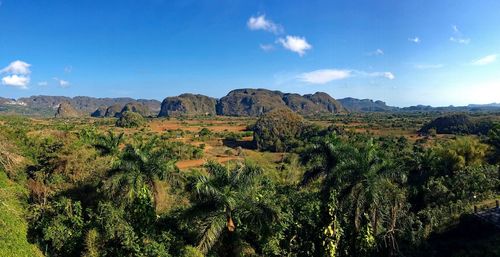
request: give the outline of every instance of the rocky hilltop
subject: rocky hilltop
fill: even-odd
[[[396,107],[388,106],[385,102],[381,101],[376,101],[369,99],[359,99],[348,97],[349,98],[338,99],[338,100],[348,111],[353,112],[380,112],[395,111],[399,108]]]
[[[227,95],[220,99],[217,105],[217,114],[229,116],[257,116],[277,108],[287,106],[283,100],[283,93],[264,89],[238,89],[229,92]]]
[[[80,116],[80,113],[76,110],[73,107],[69,102],[64,102],[60,103],[55,114],[55,118],[75,118]]]
[[[120,98],[97,98],[82,96],[73,97],[55,96],[34,96],[16,99],[0,97],[0,113],[7,113],[46,117],[53,116],[62,103],[66,103],[82,116],[103,117],[115,117],[119,118],[124,111],[136,112],[144,116],[153,116],[166,117],[215,115],[232,116],[257,116],[278,108],[287,108],[304,116],[323,115],[352,112],[467,112],[500,111],[500,104],[495,103],[482,105],[435,107],[420,105],[400,108],[387,105],[385,102],[368,99],[345,98],[336,100],[326,93],[320,92],[303,95],[265,89],[257,89],[245,88],[230,91],[227,95],[219,99],[197,94],[188,93],[166,98],[161,102],[156,100],[136,99],[124,97]]]
[[[139,103],[147,107],[150,113],[154,113],[156,114],[159,112],[161,103],[156,100],[137,99],[129,98],[98,98],[82,96],[73,97],[57,96],[40,96],[34,96],[16,99],[18,103],[22,103],[31,108],[42,109],[56,109],[62,102],[68,103],[77,111],[90,114],[95,112],[96,110],[111,106],[116,104],[120,106],[120,111],[127,103]]]
[[[341,104],[326,93],[318,92],[314,94],[302,96],[298,94],[283,93],[279,91],[273,91],[265,89],[238,89],[230,92],[224,97],[220,99],[217,105],[217,114],[231,116],[258,116],[269,111],[279,108],[288,108],[296,112],[306,116],[318,114],[335,113],[340,113],[345,111]]]
[[[157,115],[160,117],[164,117],[168,116],[172,117],[181,116],[187,116],[210,115],[216,115],[216,109],[217,99],[206,96],[197,94],[182,94],[175,97],[167,97],[162,103],[160,113]]]

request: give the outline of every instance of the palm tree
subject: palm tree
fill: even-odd
[[[378,232],[391,231],[386,234],[393,243],[396,220],[402,209],[400,205],[400,197],[385,195],[381,192],[391,192],[401,194],[396,190],[389,190],[385,188],[397,186],[391,180],[393,174],[389,172],[391,164],[383,158],[375,143],[370,139],[359,147],[343,144],[336,135],[332,135],[312,145],[302,156],[302,160],[308,165],[309,169],[304,175],[303,184],[309,183],[313,179],[323,175],[322,188],[324,200],[328,202],[333,192],[339,203],[335,214],[331,214],[332,217],[348,214],[344,229],[352,226],[353,230],[345,230],[352,234],[350,247],[360,255],[359,248],[360,242],[355,242],[356,238],[364,238],[359,236],[364,233],[372,233],[376,236]],[[398,199],[393,201],[385,201],[384,198]],[[390,219],[392,222],[383,222]]]
[[[155,180],[166,180],[173,184],[177,184],[182,181],[182,177],[178,169],[175,164],[176,160],[168,158],[169,153],[157,145],[157,139],[155,138],[148,141],[139,143],[135,145],[130,144],[126,145],[116,166],[111,172],[111,178],[105,184],[105,190],[113,196],[117,196],[129,202],[135,199],[144,188],[146,188],[153,193],[155,203],[157,202]]]
[[[115,135],[110,129],[107,134],[108,135],[98,135],[93,144],[96,149],[103,155],[113,155],[118,153],[120,144],[123,142],[123,137],[124,133],[119,133],[121,134]]]
[[[301,184],[305,185],[322,175],[326,177],[326,181],[332,180],[334,175],[334,170],[341,160],[342,153],[345,148],[340,139],[336,134],[330,134],[324,138],[318,139],[303,152],[301,156],[302,161],[308,168],[303,177]]]
[[[200,174],[196,177],[192,187],[194,198],[194,204],[186,213],[187,217],[196,217],[201,218],[201,231],[198,245],[198,249],[205,253],[209,251],[220,238],[224,235],[231,237],[236,230],[238,225],[235,218],[262,225],[267,222],[275,218],[275,214],[272,208],[261,202],[255,197],[258,187],[257,177],[262,173],[262,169],[256,166],[248,164],[236,167],[234,170],[230,170],[218,163],[211,161],[205,164],[206,174]]]

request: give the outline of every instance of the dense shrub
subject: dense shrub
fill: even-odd
[[[286,151],[294,146],[304,127],[304,121],[301,116],[287,109],[276,109],[261,116],[253,127],[254,131],[254,141],[258,149],[279,152]]]
[[[471,118],[469,115],[463,114],[454,114],[446,116],[439,117],[422,127],[419,131],[420,133],[427,134],[435,133],[436,132],[440,134],[487,134],[492,127],[493,123],[487,119],[481,119],[479,120]]]
[[[117,127],[130,128],[140,127],[140,126],[144,125],[145,121],[145,120],[140,114],[133,112],[123,112],[120,118],[117,120],[116,125]]]

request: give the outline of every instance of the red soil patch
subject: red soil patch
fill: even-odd
[[[242,124],[245,122],[234,122],[237,124],[229,124],[233,121],[229,120],[225,121],[215,120],[191,120],[187,121],[171,120],[161,120],[150,122],[150,126],[153,131],[158,132],[162,132],[168,130],[175,130],[179,129],[188,131],[197,132],[201,130],[202,128],[206,128],[214,132],[221,132],[225,131],[234,132],[238,132],[245,131],[246,125]]]
[[[196,160],[185,160],[177,162],[177,167],[182,170],[185,169],[200,167],[208,161],[208,159],[198,159]],[[226,157],[218,157],[213,160],[215,160],[221,164],[232,160],[238,160],[242,158],[235,156],[228,156]]]

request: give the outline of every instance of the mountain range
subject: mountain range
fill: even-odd
[[[155,117],[215,115],[234,116],[256,116],[277,108],[288,108],[304,116],[310,116],[330,114],[358,112],[457,112],[480,111],[500,111],[500,103],[495,103],[483,105],[473,104],[466,106],[460,106],[436,107],[420,105],[400,108],[401,107],[388,106],[385,102],[376,100],[350,98],[335,99],[326,93],[322,92],[303,95],[270,90],[245,88],[230,91],[227,95],[219,99],[202,95],[188,93],[166,98],[161,102],[156,100],[125,98],[98,98],[83,96],[72,97],[58,96],[34,96],[15,99],[4,98],[0,97],[0,113],[15,113],[36,116],[51,116],[64,117],[66,113],[70,116],[119,117],[123,111],[137,112],[144,116],[150,116]]]

